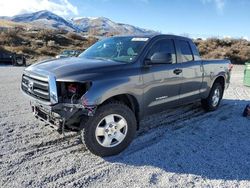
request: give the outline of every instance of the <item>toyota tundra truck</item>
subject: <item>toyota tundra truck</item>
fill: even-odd
[[[21,87],[24,94],[30,97],[30,102],[33,113],[36,118],[51,126],[55,127],[62,132],[66,129],[80,132],[82,141],[89,150],[96,155],[103,156],[116,155],[125,149],[131,142],[140,126],[140,120],[144,117],[156,113],[198,101],[201,101],[201,105],[208,111],[214,111],[219,107],[224,91],[229,86],[231,66],[230,60],[201,60],[198,50],[192,40],[184,37],[169,35],[152,35],[148,36],[118,36],[105,39],[96,43],[77,57],[45,61],[30,66],[23,71]]]

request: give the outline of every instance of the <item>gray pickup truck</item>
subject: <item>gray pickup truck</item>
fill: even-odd
[[[21,88],[23,92],[31,98],[31,104],[33,112],[36,118],[56,128],[62,132],[66,129],[81,131],[81,137],[87,148],[93,153],[100,156],[108,156],[117,154],[124,150],[130,143],[139,127],[139,122],[143,117],[175,107],[197,101],[201,101],[202,106],[209,112],[217,109],[222,98],[224,90],[228,87],[230,78],[231,64],[229,60],[201,60],[199,53],[194,43],[188,38],[170,35],[154,35],[152,36],[119,36],[105,39],[98,42],[89,48],[78,57],[46,61],[35,64],[25,69],[22,78]]]

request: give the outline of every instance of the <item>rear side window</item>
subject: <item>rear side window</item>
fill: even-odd
[[[182,62],[187,62],[192,61],[194,60],[191,48],[189,44],[189,42],[185,41],[179,41],[181,54],[182,60]]]
[[[193,42],[189,44],[191,45],[194,57],[194,60],[197,60],[195,61],[200,60],[201,60],[199,52],[195,44]]]
[[[146,56],[149,58],[155,53],[159,52],[170,53],[172,56],[172,62],[173,64],[176,63],[176,53],[174,44],[173,40],[169,39],[164,39],[157,41],[151,48],[151,49],[148,55]]]

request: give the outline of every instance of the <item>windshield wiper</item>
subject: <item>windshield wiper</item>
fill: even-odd
[[[99,60],[112,61],[111,59],[100,57],[93,57],[93,59]]]

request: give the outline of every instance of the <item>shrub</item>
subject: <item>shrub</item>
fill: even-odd
[[[48,47],[43,47],[38,49],[37,48],[37,52],[41,55],[46,56],[54,56],[58,53],[54,52],[56,51]]]
[[[8,31],[2,31],[0,34],[0,36],[1,40],[0,40],[2,45],[16,46],[21,45],[23,40],[22,39],[19,35],[20,30],[11,29],[6,30]]]
[[[43,40],[45,43],[47,47],[48,41],[49,41],[54,39],[56,34],[56,32],[52,30],[42,30],[38,32],[37,35],[38,39]]]
[[[212,39],[202,40],[196,40],[195,42],[198,47],[199,50],[202,57],[202,58],[207,59],[228,58],[235,64],[242,64],[250,60],[250,42],[246,40],[238,39],[220,39],[210,38]]]
[[[86,41],[86,38],[80,35],[80,34],[69,32],[67,35],[68,38],[75,40]]]
[[[51,40],[49,41],[48,42],[48,46],[51,47],[56,46],[56,45],[55,41]]]

